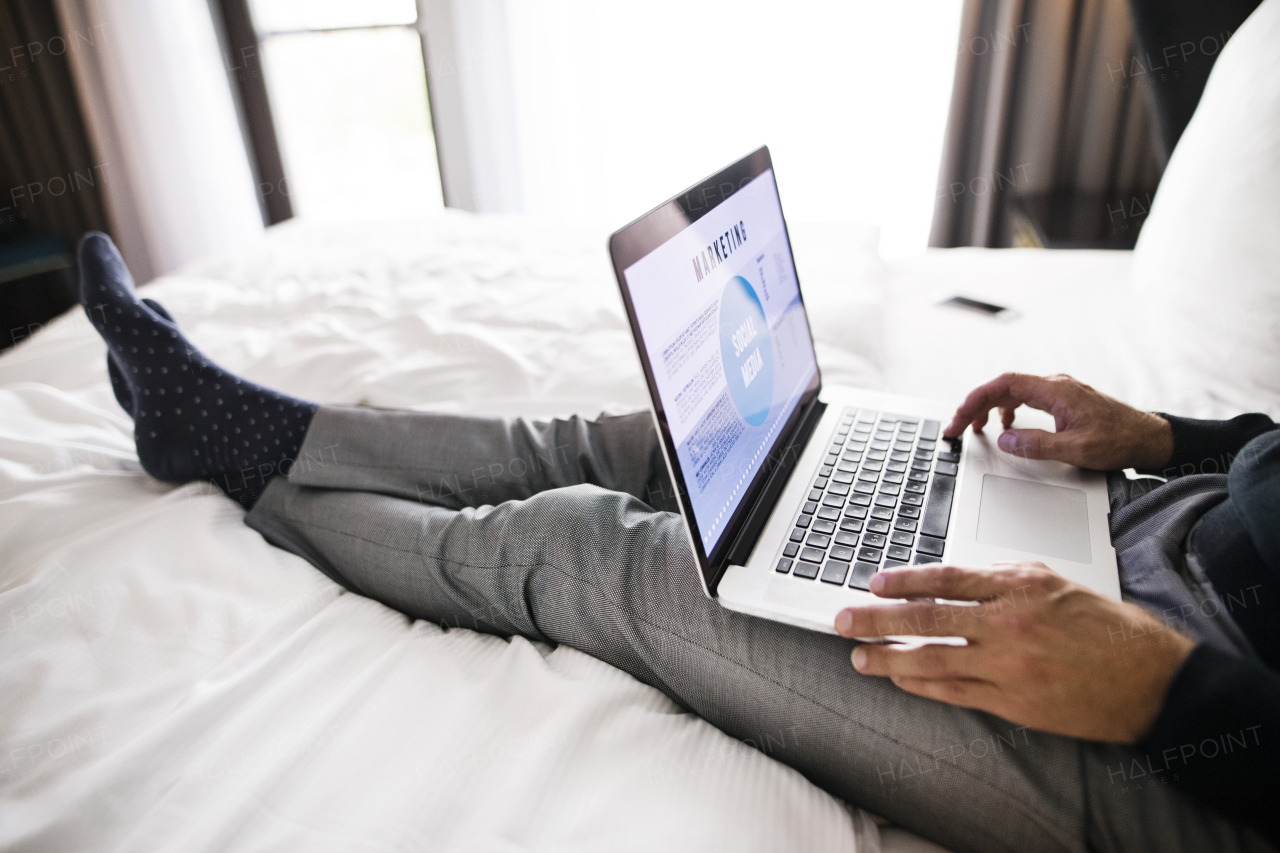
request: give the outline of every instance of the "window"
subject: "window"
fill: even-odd
[[[262,62],[287,180],[287,189],[296,215],[312,218],[375,218],[430,212],[443,206],[429,106],[421,40],[416,28],[415,0],[250,0],[250,10],[261,47]]]
[[[918,0],[914,3],[741,0],[650,0],[644,4],[560,0],[249,0],[261,45],[264,71],[294,207],[303,216],[369,217],[419,212],[442,207],[441,162],[452,204],[471,209],[506,211],[613,229],[764,142],[771,148],[789,220],[879,225],[881,252],[889,256],[922,252],[928,243],[959,38],[961,0]],[[438,132],[433,134],[421,45],[425,36],[431,54]]]

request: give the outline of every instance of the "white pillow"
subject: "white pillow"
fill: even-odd
[[[1212,382],[1220,399],[1244,407],[1273,409],[1280,398],[1280,0],[1265,0],[1227,43],[1213,69],[1196,112],[1172,154],[1134,252],[1134,286],[1150,313],[1141,319],[1158,336],[1164,370]]]

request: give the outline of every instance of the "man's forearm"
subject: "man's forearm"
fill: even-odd
[[[1170,424],[1173,440],[1172,454],[1165,464],[1142,469],[1146,472],[1169,478],[1204,473],[1226,473],[1233,459],[1248,442],[1259,435],[1280,428],[1271,418],[1263,414],[1247,414],[1223,421],[1190,419],[1159,413]]]
[[[1275,791],[1280,790],[1280,677],[1255,659],[1236,657],[1201,643],[1186,660],[1169,687],[1160,716],[1139,747],[1145,754],[1143,762],[1201,801],[1209,803],[1225,815],[1249,823],[1273,839],[1280,838],[1280,816],[1274,807]]]

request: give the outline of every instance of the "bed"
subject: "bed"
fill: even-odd
[[[110,396],[102,345],[80,313],[72,311],[0,358],[0,846],[25,850],[696,850],[924,851],[941,849],[836,800],[769,756],[771,732],[745,743],[733,740],[629,676],[579,652],[416,622],[341,589],[297,557],[272,548],[242,523],[239,507],[200,484],[172,488],[143,474],[132,449],[132,423]],[[251,379],[308,398],[330,402],[542,417],[641,409],[647,397],[600,233],[509,217],[449,213],[424,219],[360,224],[288,222],[235,256],[212,259],[145,286],[213,359]],[[1248,407],[1280,415],[1280,402],[1241,389],[1197,387],[1147,357],[1147,334],[1129,320],[1131,253],[947,250],[889,263],[875,255],[875,230],[803,223],[793,227],[794,247],[826,382],[875,387],[950,400],[1002,370],[1066,371],[1139,405],[1209,416]],[[934,304],[956,292],[1011,306],[1020,316],[1004,323]]]
[[[271,547],[244,524],[238,506],[200,483],[171,488],[142,473],[132,446],[132,423],[110,395],[101,343],[79,311],[65,315],[0,357],[0,849],[34,851],[702,850],[935,851],[941,849],[835,799],[769,756],[782,731],[735,741],[620,671],[578,652],[420,623],[341,589],[297,557]],[[793,246],[825,380],[952,401],[1000,371],[1067,372],[1140,407],[1214,418],[1252,410],[1280,416],[1280,78],[1280,0],[1266,0],[1222,51],[1197,111],[1172,156],[1135,252],[960,249],[889,262],[876,255],[876,231],[831,224],[793,224]],[[449,214],[394,222],[282,224],[233,256],[211,259],[147,285],[208,356],[253,380],[316,401],[538,417],[636,410],[648,401],[600,232],[512,217]],[[937,305],[956,292],[1013,308],[1018,316],[1003,322]]]

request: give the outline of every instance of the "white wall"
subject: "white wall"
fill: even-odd
[[[961,0],[915,0],[909,3],[742,0],[650,0],[640,4],[578,0],[417,0],[424,33],[446,204],[472,210],[522,212],[613,229],[763,143],[770,146],[789,219],[878,225],[882,230],[881,251],[889,256],[922,252],[928,243],[959,36]]]
[[[914,0],[908,3],[741,0],[649,0],[643,3],[603,3],[596,0],[506,0],[524,208],[527,212],[617,227],[761,144],[770,146],[788,219],[871,223],[882,227],[881,250],[891,255],[923,251],[928,240],[958,42],[961,0]]]

